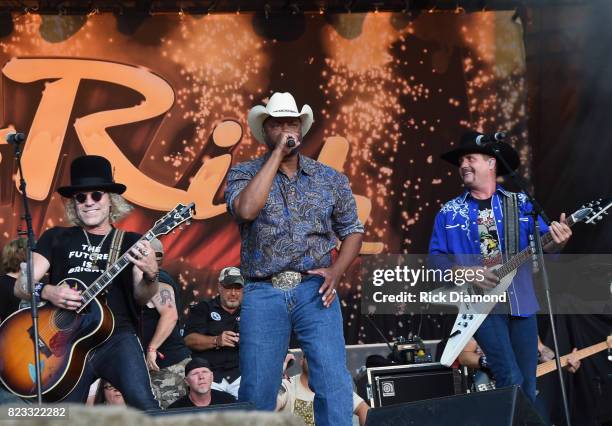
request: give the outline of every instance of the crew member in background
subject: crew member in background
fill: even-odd
[[[235,267],[226,267],[221,271],[217,288],[219,294],[211,300],[205,300],[192,307],[190,311],[184,333],[186,345],[192,350],[192,358],[202,358],[208,360],[211,370],[214,374],[215,379],[212,388],[229,393],[237,399],[241,378],[239,360],[239,332],[244,280],[239,269]]]
[[[168,273],[162,269],[164,250],[161,242],[156,238],[149,242],[154,251],[159,268],[159,289],[156,295],[143,307],[141,319],[143,345],[146,349],[146,360],[156,398],[164,409],[173,402],[186,394],[185,376],[184,367],[190,360],[190,351],[185,344],[179,330],[180,291],[176,283]]]
[[[314,408],[313,403],[315,396],[308,383],[308,364],[306,358],[302,358],[301,364],[302,368],[302,373],[289,377],[285,377],[282,382],[277,403],[277,411],[289,412],[301,418],[307,426],[315,426],[314,417]],[[359,426],[364,426],[366,421],[367,414],[370,407],[357,393],[353,392],[353,414],[358,417]],[[286,359],[284,368],[286,372],[288,359],[295,359],[293,354],[289,354]]]
[[[9,315],[18,310],[21,300],[14,295],[14,287],[20,271],[20,264],[26,261],[27,245],[27,240],[24,238],[18,238],[11,241],[5,245],[2,251],[1,266],[2,275],[0,275],[0,321],[4,321]]]
[[[168,409],[182,408],[187,407],[204,407],[212,405],[236,403],[235,397],[230,394],[212,388],[212,383],[214,383],[214,375],[210,368],[210,364],[206,359],[198,358],[194,358],[185,366],[185,375],[184,379],[188,388],[187,394],[170,405]]]

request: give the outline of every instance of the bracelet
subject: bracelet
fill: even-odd
[[[158,271],[152,276],[154,277],[149,277],[145,274],[143,272],[143,278],[146,282],[151,283],[157,282],[159,279],[160,274],[158,269]]]
[[[219,349],[220,348],[219,337],[221,336],[215,336],[215,349]]]
[[[42,291],[46,283],[40,282],[39,282],[35,284],[34,289],[34,293],[37,298],[42,299]]]
[[[151,346],[148,346],[147,348],[147,352],[157,352],[157,349]]]

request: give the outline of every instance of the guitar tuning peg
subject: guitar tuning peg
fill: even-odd
[[[191,225],[191,221],[189,220],[187,220],[186,223],[186,225]]]
[[[183,225],[180,225],[178,228],[181,230],[185,229],[184,228]]]

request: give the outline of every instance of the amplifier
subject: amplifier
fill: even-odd
[[[426,363],[424,364],[396,365],[392,366],[367,368],[367,396],[370,402],[370,406],[374,408],[397,404],[465,393],[466,389],[464,377],[459,370],[444,366],[439,363]]]

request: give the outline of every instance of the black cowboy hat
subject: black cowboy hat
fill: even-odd
[[[476,138],[483,134],[475,131],[470,131],[463,134],[460,140],[459,147],[443,154],[439,157],[458,167],[460,157],[472,153],[481,153],[496,157],[491,145],[480,146],[476,144]],[[516,170],[520,163],[519,155],[513,147],[506,143],[501,141],[494,144],[500,150],[501,154],[508,163],[512,170]],[[497,163],[497,176],[509,174],[512,171],[508,169],[499,161]]]
[[[71,185],[58,188],[57,190],[63,197],[71,197],[77,192],[89,190],[101,190],[113,193],[121,194],[126,191],[126,186],[122,184],[114,182],[112,172],[112,168],[110,162],[104,157],[93,155],[86,155],[74,159],[71,164]]]

